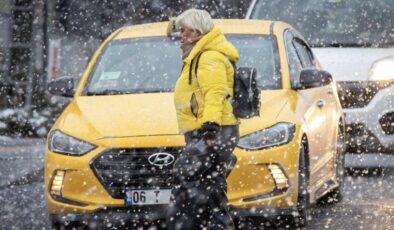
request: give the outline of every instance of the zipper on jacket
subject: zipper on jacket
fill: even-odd
[[[197,100],[195,93],[193,93],[190,101],[190,108],[192,113],[195,117],[197,120],[198,116],[198,112],[199,108]]]

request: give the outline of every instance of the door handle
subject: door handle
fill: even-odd
[[[324,100],[318,100],[316,104],[316,106],[320,108],[324,107],[326,103],[325,102]]]

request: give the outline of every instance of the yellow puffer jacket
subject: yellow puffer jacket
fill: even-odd
[[[183,68],[180,76],[176,84],[174,98],[179,128],[180,132],[183,133],[201,128],[201,124],[208,122],[214,122],[220,125],[233,125],[239,123],[233,114],[233,109],[230,102],[233,96],[233,90],[234,80],[233,78],[234,70],[231,62],[236,62],[240,58],[237,49],[230,43],[225,38],[219,29],[215,27],[214,29],[202,37],[196,44],[191,51],[188,57],[184,59]],[[198,65],[197,76],[195,74],[196,57],[201,54]],[[191,83],[189,83],[189,71],[191,67],[192,73]]]

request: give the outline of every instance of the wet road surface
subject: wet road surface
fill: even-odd
[[[44,194],[43,172],[42,167],[43,162],[44,140],[33,140],[35,141],[19,143],[12,145],[0,145],[0,199],[1,203],[0,208],[0,229],[51,229],[46,209]],[[381,170],[370,169],[366,170],[351,171],[346,176],[343,194],[344,198],[340,203],[331,205],[314,205],[311,209],[311,217],[307,229],[393,229],[394,223],[394,194],[393,190],[394,182],[394,167]],[[288,225],[278,225],[274,229],[289,229]],[[259,229],[269,229],[269,226],[263,226]],[[32,169],[28,173],[27,169]]]

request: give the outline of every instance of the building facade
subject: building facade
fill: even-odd
[[[0,29],[1,33],[0,38],[0,103],[1,108],[13,108],[30,107],[37,98],[37,92],[42,91],[43,84],[42,77],[44,75],[45,57],[44,58],[45,48],[45,4],[44,0],[3,0],[0,3]]]

